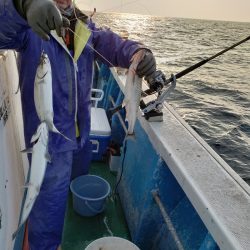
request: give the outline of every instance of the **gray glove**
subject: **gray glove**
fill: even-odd
[[[20,15],[24,17],[34,32],[36,32],[41,38],[45,40],[49,40],[49,36],[50,30],[56,30],[57,34],[61,37],[62,27],[69,26],[69,21],[63,17],[53,1],[54,0],[13,0],[16,8]]]
[[[154,56],[152,52],[148,50],[147,50],[144,57],[138,65],[136,71],[137,75],[142,78],[142,77],[149,78],[155,73],[156,69],[156,61]]]

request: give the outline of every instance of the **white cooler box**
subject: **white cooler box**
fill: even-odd
[[[97,98],[92,96],[92,100],[96,101],[95,105],[96,106],[91,108],[91,123],[90,140],[92,144],[92,160],[99,161],[103,159],[103,155],[106,153],[109,143],[111,136],[111,128],[109,123],[107,117],[105,110],[101,108],[97,108],[97,104],[103,97],[103,92],[102,90],[92,89],[92,92],[97,92],[101,93],[101,96]]]

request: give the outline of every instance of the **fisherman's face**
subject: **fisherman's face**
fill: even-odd
[[[54,0],[54,1],[59,9],[64,10],[68,8],[68,7],[72,5],[72,0]]]

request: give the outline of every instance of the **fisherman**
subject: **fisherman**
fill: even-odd
[[[0,49],[14,49],[19,52],[18,64],[24,125],[26,148],[32,147],[30,141],[40,122],[35,110],[34,99],[34,82],[36,71],[42,51],[46,53],[50,59],[52,71],[54,122],[57,129],[70,140],[65,139],[61,134],[49,133],[49,153],[51,157],[51,162],[47,164],[45,177],[40,191],[28,220],[28,234],[29,248],[33,250],[57,250],[61,243],[66,203],[70,181],[72,165],[75,156],[78,160],[77,176],[86,173],[90,158],[90,145],[89,141],[90,125],[90,99],[93,69],[92,71],[93,61],[97,58],[110,66],[117,66],[126,68],[130,66],[132,56],[140,50],[145,48],[146,52],[137,69],[137,74],[141,77],[150,77],[156,70],[155,59],[151,51],[141,44],[131,40],[124,40],[110,30],[99,29],[69,0],[6,0],[0,2]],[[73,41],[78,39],[78,44]],[[62,35],[63,40],[59,42]]]

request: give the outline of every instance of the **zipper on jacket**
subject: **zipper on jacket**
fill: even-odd
[[[72,114],[73,110],[72,106],[74,105],[72,105],[73,99],[73,86],[71,70],[69,57],[67,56],[69,55],[65,54],[65,59],[66,71],[68,86],[68,94],[69,98],[68,103],[68,110],[70,115]]]
[[[75,80],[75,115],[74,120],[75,118],[75,123],[77,122],[77,118],[78,104],[78,96],[77,79],[77,72],[78,70],[77,63],[75,63],[74,59],[70,53],[67,47],[61,37],[60,38],[54,30],[51,32],[52,37],[62,46],[68,55],[71,59],[74,66]],[[72,89],[73,85],[72,81],[72,77],[71,78],[70,76],[71,87],[71,100],[68,101],[72,102],[69,104],[69,108],[71,108],[71,110],[70,114],[72,114],[73,110],[72,109],[73,95],[73,91]],[[69,62],[69,59],[65,53],[65,57],[67,63],[67,61]],[[69,68],[70,69],[66,69],[67,71],[69,70],[71,76],[71,68],[69,63]],[[70,93],[69,94],[70,96]],[[69,98],[70,100],[70,97]]]

